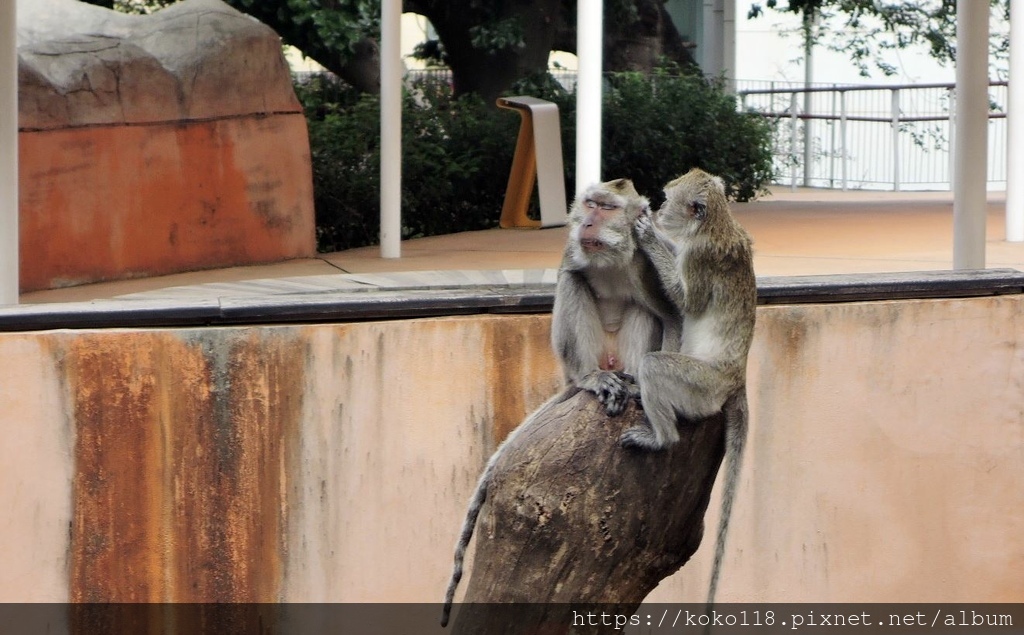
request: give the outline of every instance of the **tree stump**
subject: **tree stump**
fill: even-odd
[[[648,453],[622,449],[618,439],[624,429],[643,422],[642,411],[632,402],[622,416],[609,418],[591,393],[567,392],[562,399],[547,403],[504,448],[488,490],[487,503],[479,518],[472,570],[463,604],[456,608],[453,634],[619,632],[612,628],[572,628],[574,616],[595,608],[626,615],[632,614],[657,583],[683,566],[699,546],[703,533],[703,518],[724,452],[724,417],[720,415],[696,422],[680,421],[680,442],[667,451]]]

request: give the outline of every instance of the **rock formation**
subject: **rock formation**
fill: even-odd
[[[218,0],[185,0],[148,16],[123,14],[73,0],[20,0],[18,8],[20,188],[22,291],[99,281],[311,256],[315,251],[310,160],[306,127],[275,32]]]

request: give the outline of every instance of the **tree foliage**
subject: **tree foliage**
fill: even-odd
[[[886,52],[920,46],[925,47],[933,58],[943,64],[954,61],[956,53],[956,0],[905,0],[882,2],[875,0],[789,0],[787,5],[781,7],[776,0],[767,0],[763,6],[760,2],[751,5],[748,13],[749,17],[758,17],[767,8],[809,16],[816,15],[822,21],[839,27],[815,34],[816,42],[849,56],[866,77],[874,68],[886,75],[893,75],[899,70],[885,59]],[[991,50],[995,56],[1004,56],[1008,50],[1007,33],[993,32],[991,36]],[[1004,14],[1008,20],[1009,0],[989,0],[989,5]],[[968,0],[982,11],[988,7],[980,0]]]
[[[722,87],[701,77],[679,74],[670,68],[657,70],[651,75],[633,72],[612,74],[604,101],[602,153],[603,171],[607,177],[627,176],[632,179],[638,190],[647,194],[654,204],[661,204],[663,185],[694,166],[723,178],[728,196],[744,202],[766,192],[765,187],[773,178],[771,145],[772,123],[759,116],[737,112],[736,98]]]
[[[551,50],[575,51],[576,0],[403,0],[403,11],[420,13],[429,19],[439,37],[420,46],[420,55],[446,64],[451,70],[456,94],[475,93],[490,102],[517,81],[546,72]],[[282,38],[362,92],[379,92],[380,0],[225,0],[228,4],[259,19],[280,34]],[[685,68],[694,66],[689,52],[664,7],[666,0],[605,0],[605,64],[607,71],[650,70],[664,58]],[[175,0],[84,0],[130,12],[146,12]]]
[[[425,15],[437,31],[438,40],[424,43],[420,50],[422,57],[434,59],[452,68],[454,88],[457,94],[477,93],[490,102],[514,82],[546,73],[550,50],[576,51],[576,0],[526,0],[487,2],[476,0],[405,0],[404,9]],[[651,70],[665,58],[685,69],[696,67],[664,7],[666,0],[605,0],[605,69],[610,71]]]
[[[380,0],[225,0],[229,5],[254,17],[275,30],[285,42],[295,47],[361,91],[376,93],[379,89],[379,66]]]

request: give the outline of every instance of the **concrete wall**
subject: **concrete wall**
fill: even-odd
[[[477,474],[496,442],[559,386],[558,369],[548,348],[548,315],[488,315],[335,325],[42,332],[0,335],[0,506],[6,510],[1,527],[0,601],[439,601],[449,572],[453,543]],[[980,298],[762,307],[750,361],[752,428],[720,598],[724,601],[1019,601],[1024,590],[1024,295]],[[662,601],[702,601],[711,542],[705,541],[694,560],[654,593]]]

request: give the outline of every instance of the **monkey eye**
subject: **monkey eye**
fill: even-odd
[[[600,208],[601,210],[608,211],[618,209],[622,206],[610,203],[599,202],[592,199],[584,199],[584,205],[589,209],[595,209]]]
[[[693,214],[697,220],[703,220],[706,216],[706,204],[699,202],[694,202],[692,205]]]

